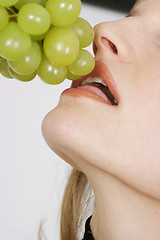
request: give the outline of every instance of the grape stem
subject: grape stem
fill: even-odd
[[[14,14],[15,14],[15,12],[11,7],[7,7],[7,10]]]
[[[18,14],[12,14],[14,15],[10,15],[9,18],[12,18],[17,17]]]
[[[10,20],[13,21],[11,20],[16,21],[17,19],[17,14],[14,14],[9,16],[9,20]]]

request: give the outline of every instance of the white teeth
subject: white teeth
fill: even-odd
[[[106,83],[103,82],[103,80],[97,77],[89,77],[87,78],[81,82],[81,86],[84,86],[88,84],[86,83],[90,83],[95,82],[100,83],[107,87]]]

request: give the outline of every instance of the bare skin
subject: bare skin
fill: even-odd
[[[94,191],[96,204],[93,216],[90,223],[93,235],[96,240],[160,240],[160,234],[160,120],[160,0],[147,0],[145,1],[139,1],[129,16],[124,19],[118,20],[111,22],[106,22],[96,25],[94,29],[95,33],[95,59],[103,61],[108,67],[112,73],[113,77],[116,82],[119,99],[118,106],[112,106],[90,98],[84,97],[75,98],[67,95],[61,95],[59,103],[57,107],[47,114],[42,125],[42,131],[45,139],[51,149],[55,152],[64,160],[77,169],[85,173],[92,185]],[[113,51],[108,41],[112,42],[117,47],[117,53]]]

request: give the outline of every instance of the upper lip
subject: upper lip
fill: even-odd
[[[97,60],[95,62],[95,67],[92,72],[87,75],[81,77],[77,80],[73,81],[71,87],[76,88],[80,86],[82,81],[87,78],[90,77],[98,77],[100,78],[105,82],[109,89],[112,94],[118,103],[119,103],[119,95],[117,90],[117,86],[115,80],[114,80],[112,75],[109,69],[106,64],[103,61]]]

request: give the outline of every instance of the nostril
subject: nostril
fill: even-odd
[[[106,46],[108,46],[108,43],[114,53],[117,54],[118,54],[118,51],[116,46],[114,45],[116,44],[114,44],[109,40],[103,37],[101,39],[102,43]]]
[[[109,41],[109,45],[110,45],[112,49],[115,54],[118,54],[118,51],[116,47],[113,43]]]

